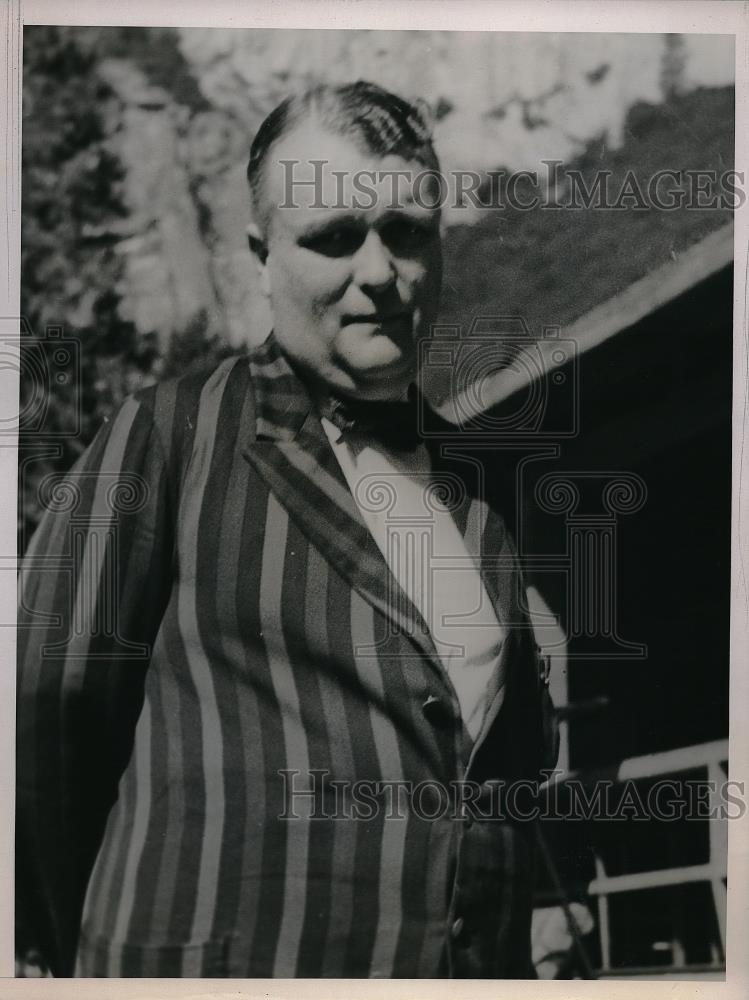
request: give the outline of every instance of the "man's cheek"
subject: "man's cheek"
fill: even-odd
[[[414,285],[420,287],[432,287],[435,283],[439,283],[442,270],[440,259],[434,259],[430,254],[410,262],[406,266],[403,272],[407,279]]]

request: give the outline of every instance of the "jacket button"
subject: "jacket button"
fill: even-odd
[[[452,720],[452,714],[442,700],[433,695],[429,695],[422,705],[422,709],[425,717],[435,727],[442,728],[448,725]]]
[[[451,935],[454,940],[459,940],[463,934],[465,927],[465,923],[462,917],[458,916],[452,923],[450,931]]]

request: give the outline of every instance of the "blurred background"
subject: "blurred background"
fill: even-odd
[[[103,419],[131,390],[262,341],[269,328],[243,232],[249,216],[245,171],[250,142],[261,120],[293,87],[313,79],[369,79],[430,105],[443,170],[533,170],[546,177],[544,161],[557,160],[591,184],[599,171],[609,171],[614,192],[631,170],[644,186],[658,169],[726,172],[734,167],[734,57],[732,36],[186,29],[28,26],[24,29],[22,177],[22,431],[20,439],[19,552],[24,550],[39,516],[38,485],[48,472],[70,466]],[[730,556],[732,265],[732,210],[724,205],[663,211],[626,202],[620,210],[447,210],[445,279],[439,334],[458,352],[471,337],[553,360],[553,375],[542,366],[517,365],[509,383],[490,368],[478,390],[479,408],[513,426],[520,506],[535,510],[518,528],[541,640],[549,648],[561,741],[559,788],[601,773],[618,783],[726,778]],[[722,976],[725,962],[725,821],[544,821],[533,950],[542,976]],[[613,504],[605,486],[618,476],[631,496]],[[563,508],[548,499],[561,482],[576,498]]]

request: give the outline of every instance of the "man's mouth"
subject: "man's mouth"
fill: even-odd
[[[363,314],[353,314],[344,316],[344,325],[357,324],[368,324],[380,326],[384,326],[411,321],[411,314],[407,311],[400,311],[386,314],[377,313]]]

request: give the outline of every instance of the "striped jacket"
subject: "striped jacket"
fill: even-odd
[[[431,448],[437,469],[455,489],[453,512],[497,612],[510,631],[491,685],[484,726],[473,743],[461,720],[457,699],[421,616],[399,588],[365,526],[308,396],[271,337],[249,356],[224,361],[212,375],[165,382],[128,398],[67,476],[48,483],[45,515],[30,545],[20,580],[17,800],[18,892],[27,900],[40,947],[55,974],[88,976],[519,977],[530,975],[529,932],[534,856],[534,824],[476,818],[475,810],[446,808],[442,791],[465,779],[479,783],[537,776],[546,759],[542,731],[543,690],[510,535],[488,494],[487,452]]]

